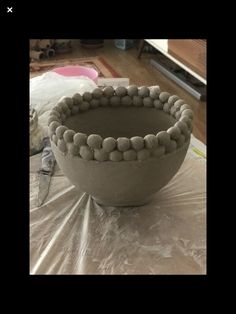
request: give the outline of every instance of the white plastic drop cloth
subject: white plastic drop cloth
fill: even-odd
[[[204,145],[192,137],[191,144],[185,160],[175,177],[158,193],[150,204],[140,207],[120,208],[100,206],[94,202],[90,196],[76,189],[68,180],[57,167],[52,179],[48,196],[44,203],[41,207],[37,208],[38,180],[37,170],[40,168],[41,154],[30,157],[30,274],[206,274],[206,160],[202,155],[205,149]]]
[[[49,116],[50,111],[63,96],[72,97],[76,93],[80,93],[82,94],[87,91],[90,92],[97,87],[94,81],[84,76],[72,77],[68,77],[60,75],[54,72],[47,72],[39,76],[30,79],[30,103],[31,107],[37,111],[39,119],[38,121],[40,125],[45,126],[47,125],[47,120]]]

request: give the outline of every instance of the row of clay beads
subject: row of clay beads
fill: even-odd
[[[135,106],[155,107],[158,109],[163,109],[167,113],[169,113],[173,116],[178,120],[183,116],[187,115],[191,119],[193,119],[193,113],[190,109],[190,107],[186,104],[184,100],[180,99],[177,95],[171,95],[167,92],[161,92],[159,87],[155,86],[151,88],[145,87],[146,86],[139,88],[133,85],[127,88],[123,87],[117,87],[115,91],[112,87],[105,88],[104,93],[106,97],[101,96],[101,90],[99,89],[100,101],[102,101],[101,105],[105,106],[109,104],[112,106],[117,106],[121,105],[128,106],[134,105]],[[92,109],[99,106],[99,102],[96,98],[90,105]],[[86,107],[89,107],[88,103]]]
[[[53,141],[63,153],[70,152],[68,153],[75,156],[77,155],[87,160],[91,160],[94,159],[100,161],[110,160],[114,161],[129,160],[145,160],[151,155],[158,157],[166,153],[170,153],[178,147],[182,146],[187,138],[188,132],[186,124],[182,122],[178,122],[178,124],[166,131],[160,131],[157,135],[149,134],[143,138],[137,136],[130,139],[126,138],[119,138],[116,140],[111,137],[103,140],[102,137],[96,134],[87,135],[82,133],[76,133],[64,126],[58,126],[51,137]],[[54,122],[49,126],[52,128],[58,125]]]
[[[164,112],[168,113],[173,116],[176,120],[180,120],[183,116],[187,116],[191,121],[193,118],[193,112],[190,108],[190,106],[186,104],[184,100],[180,99],[177,95],[174,95],[170,96],[170,94],[166,92],[162,92],[161,94],[160,92],[159,98],[162,103],[158,103],[157,108],[159,109],[163,109]],[[189,126],[190,128],[190,122],[189,124],[188,122]]]
[[[154,87],[150,89],[147,87],[141,87],[139,90],[137,86],[133,85],[126,88],[120,86],[115,89],[112,87],[107,87],[102,90],[99,88],[94,89],[92,93],[86,92],[81,96],[79,93],[75,94],[72,98],[68,97],[63,97],[52,111],[50,115],[54,117],[54,119],[51,117],[48,122],[49,125],[53,121],[59,121],[63,120],[71,114],[75,114],[81,111],[85,111],[91,108],[96,108],[101,105],[102,106],[106,106],[110,104],[112,106],[118,106],[120,105],[129,106],[133,104],[137,106],[141,106],[142,105],[150,107],[153,105],[153,99],[157,99],[160,92],[159,87]]]
[[[139,155],[139,159],[145,159],[150,153],[145,151],[155,147],[155,135],[149,135],[144,139],[140,137],[135,137],[129,140],[128,138],[120,138],[116,140],[111,138],[108,138],[104,140],[98,135],[92,133],[84,146],[89,146],[89,148],[96,151],[97,160],[106,159],[106,153],[113,152],[106,148],[112,145],[115,152],[110,159],[122,160],[121,156],[118,152],[125,153],[128,151],[130,152],[124,155],[129,159],[134,157],[134,153],[143,149],[145,149]],[[77,94],[72,97],[74,98],[65,97],[60,102],[52,111],[50,115],[51,120],[49,120],[50,128],[49,126],[50,135],[53,141],[61,147],[64,152],[66,151],[66,143],[69,143],[69,150],[77,154],[78,150],[78,146],[76,143],[73,149],[73,137],[76,133],[71,130],[67,130],[66,126],[60,126],[61,122],[61,117],[63,114],[67,116],[71,114],[74,106],[75,107],[83,105],[83,99],[81,95]],[[169,97],[169,93],[164,92],[160,93],[160,89],[156,87],[150,90],[163,101],[168,101],[168,105],[171,105],[172,115],[174,111],[172,108],[178,110],[181,115],[179,119],[182,127],[181,131],[176,125],[165,132],[170,135],[170,140],[166,145],[166,153],[173,151],[176,147],[180,147],[189,137],[192,130],[191,122],[193,118],[193,113],[186,104],[175,95]],[[129,90],[129,95],[127,97],[133,96],[134,97],[142,97],[139,95],[135,95],[137,92],[137,87],[133,86]],[[95,89],[93,93],[94,100],[102,97],[102,91],[99,89]],[[117,94],[120,96],[126,97],[124,92],[128,90],[124,88],[117,88]],[[138,92],[142,91],[141,96],[148,96],[147,88],[143,87]],[[109,143],[104,145],[105,146],[104,153],[99,151],[104,143]],[[89,100],[89,96],[85,92],[85,99]],[[63,137],[59,134],[64,130],[65,134]],[[172,142],[177,141],[177,146]],[[57,127],[59,131],[55,133]],[[91,158],[91,154],[89,150],[89,155]],[[84,147],[83,151],[87,151]]]
[[[115,91],[112,87],[106,87],[103,92],[100,88],[96,88],[92,93],[86,92],[82,95],[76,94],[71,98],[65,96],[51,112],[48,122],[49,125],[53,121],[63,122],[72,114],[77,114],[79,111],[84,112],[91,108],[96,108],[101,105],[102,106],[110,105],[116,107],[121,105],[126,106],[131,106],[132,104],[135,106],[155,107],[158,109],[163,109],[164,112],[169,113],[178,120],[183,116],[187,115],[191,119],[193,118],[193,114],[188,105],[176,95],[171,95],[167,92],[160,92],[159,86],[151,88],[143,87],[139,89],[135,86],[130,86],[128,89],[124,87],[117,87]],[[102,95],[106,95],[106,98]]]
[[[158,99],[154,100],[154,107],[157,109],[161,109],[165,112],[168,113],[178,120],[182,117],[182,112],[186,109],[190,109],[189,105],[186,104],[184,100],[180,99],[177,95],[170,95],[170,93],[166,92],[160,92]],[[187,113],[186,111],[183,115],[189,114],[192,120],[193,118],[193,112],[190,113],[190,111]]]
[[[51,111],[50,114],[48,121],[48,126],[49,124],[50,126],[51,122],[56,121],[60,123],[63,123],[67,117],[68,117],[71,115],[71,111],[74,105],[72,98],[68,97],[63,97]]]
[[[143,149],[152,151],[160,145],[164,145],[166,149],[166,153],[172,152],[176,148],[181,147],[185,141],[189,139],[191,133],[185,120],[189,121],[188,117],[184,117],[183,121],[179,121],[172,127],[165,131],[161,131],[156,135],[150,134],[144,137],[144,138],[137,136],[130,139],[126,138],[119,138],[116,140],[110,137],[103,140],[102,137],[96,134],[87,135],[82,133],[76,133],[72,130],[68,130],[66,126],[59,125],[59,123],[55,121],[50,124],[50,132],[51,138],[56,145],[58,145],[61,151],[66,152],[66,143],[70,144],[71,150],[77,153],[78,149],[72,146],[73,143],[76,147],[87,146],[92,150],[97,150],[102,148],[104,150],[104,154],[97,152],[98,160],[105,159],[105,153],[110,153],[113,151],[118,151],[123,153],[132,149],[137,152],[143,150]],[[135,153],[127,153],[126,155],[132,154],[133,157]],[[121,156],[117,152],[114,156]],[[145,152],[138,154],[142,156]],[[176,145],[172,142],[176,140]],[[147,151],[144,156],[148,155]],[[91,153],[89,153],[90,157]]]
[[[110,143],[115,143],[115,145],[111,144],[115,147],[117,146],[119,151],[124,152],[131,146],[136,150],[140,150],[144,147],[143,142],[143,138],[135,137],[131,139],[131,141],[127,138],[119,138],[117,144],[114,138],[112,142],[110,138]],[[192,111],[184,107],[182,112],[182,116],[179,122],[185,125],[191,130],[191,125]],[[88,144],[92,149],[101,148],[102,142],[102,138],[98,135],[94,134],[89,136]],[[176,126],[174,126],[168,131],[174,140],[178,140],[180,132]],[[56,128],[60,126],[60,123],[57,121],[52,121],[49,128],[51,137],[54,133]],[[155,135],[150,135],[145,139],[146,145],[147,143],[147,148],[150,148],[150,144],[148,144],[148,141],[155,141]],[[67,138],[67,134],[72,134],[76,133],[69,129],[65,136],[64,140],[70,142],[73,136],[71,135],[71,139]],[[184,134],[185,138],[189,137],[189,131],[182,127]],[[67,130],[66,126],[62,126],[57,130]],[[181,141],[178,142],[183,143],[183,136]],[[56,138],[54,135],[54,141]],[[180,145],[178,143],[178,148]]]

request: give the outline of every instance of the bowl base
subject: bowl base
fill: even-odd
[[[105,206],[120,207],[137,207],[145,205],[151,201],[152,199],[152,197],[150,197],[140,201],[141,200],[134,202],[136,201],[127,201],[115,202],[103,201],[97,198],[92,196],[92,199],[99,205]]]

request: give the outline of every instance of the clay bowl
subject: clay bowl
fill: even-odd
[[[167,92],[161,92],[159,86],[137,88],[135,85],[127,88],[121,87],[114,89],[108,86],[104,89],[96,88],[92,93],[76,94],[71,98],[67,97],[63,98],[52,110],[48,122],[52,148],[59,167],[72,183],[81,190],[91,195],[97,203],[110,206],[137,206],[142,205],[150,201],[153,195],[168,183],[177,172],[183,162],[189,146],[192,127],[193,112],[185,102],[176,95],[171,95]]]

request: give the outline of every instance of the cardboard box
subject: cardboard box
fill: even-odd
[[[121,86],[125,86],[125,87],[129,86],[129,79],[127,78],[98,78],[97,83],[97,85],[101,87],[106,86],[112,86],[116,87]]]

